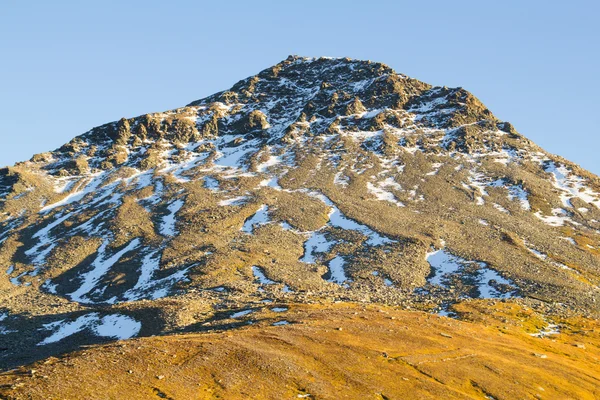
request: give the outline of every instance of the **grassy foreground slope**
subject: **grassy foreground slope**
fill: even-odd
[[[255,323],[233,330],[211,333],[143,338],[90,348],[59,358],[53,358],[0,375],[0,399],[164,399],[245,398],[268,399],[305,398],[324,399],[483,398],[506,399],[591,399],[600,397],[600,322],[577,317],[551,321],[530,309],[510,302],[496,302],[491,309],[488,301],[472,301],[456,305],[454,309],[466,322],[420,312],[403,311],[379,305],[366,306],[346,303],[323,305],[295,305],[283,312],[268,311],[254,317]],[[531,336],[549,323],[557,324],[561,333],[547,337]]]

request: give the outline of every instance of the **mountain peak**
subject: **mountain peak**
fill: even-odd
[[[461,88],[436,87],[397,73],[383,64],[358,60],[293,56],[225,90],[177,109],[111,122],[84,133],[55,151],[41,154],[0,172],[0,261],[7,273],[0,274],[1,332],[28,329],[30,336],[10,333],[4,337],[12,350],[0,357],[0,365],[9,366],[38,357],[41,348],[49,354],[107,338],[111,324],[128,327],[127,335],[150,335],[226,326],[242,318],[252,320],[254,311],[271,301],[292,304],[328,301],[369,302],[446,312],[464,299],[505,299],[525,304],[551,303],[565,312],[599,313],[600,180],[593,175],[560,158],[547,153],[515,131],[511,124],[499,121],[475,96]],[[73,341],[61,340],[71,332],[82,333]]]
[[[284,86],[294,85],[298,90],[313,90],[318,86],[325,85],[323,88],[348,92],[355,92],[372,81],[390,78],[391,81],[408,77],[396,73],[389,67],[383,64],[345,58],[318,57],[320,58],[294,56],[292,55],[279,63],[237,83],[229,91],[221,92],[216,95],[236,93],[241,95],[245,92],[252,93],[257,83],[270,84],[278,84]],[[191,103],[190,105],[198,105],[207,99],[203,99]],[[225,97],[225,101],[231,101],[231,97]],[[215,96],[207,98],[214,102]]]
[[[100,126],[79,137],[52,154],[35,158],[40,160],[53,159],[59,162],[48,164],[56,173],[62,170],[77,171],[73,159],[91,159],[91,169],[110,169],[128,159],[130,163],[137,158],[135,168],[147,168],[155,165],[145,150],[136,158],[136,153],[159,140],[167,140],[174,144],[185,144],[220,134],[243,134],[250,133],[264,137],[272,144],[286,138],[304,121],[309,121],[311,134],[330,131],[338,125],[357,118],[362,119],[360,129],[380,130],[385,127],[400,128],[404,120],[413,120],[426,129],[452,129],[471,124],[470,131],[493,131],[504,127],[483,104],[468,92],[460,88],[435,87],[395,72],[385,64],[344,58],[314,58],[291,56],[285,60],[252,76],[238,82],[229,89],[193,102],[182,108],[162,113],[149,114]],[[70,165],[60,164],[63,159]]]

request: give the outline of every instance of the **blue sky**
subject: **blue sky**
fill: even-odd
[[[598,118],[600,114],[600,29],[597,20],[600,7],[595,1],[574,1],[567,3],[555,1],[368,1],[210,1],[48,1],[2,0],[0,8],[0,166],[31,158],[32,154],[51,150],[93,127],[124,117],[175,108],[229,87],[234,83],[294,54],[309,56],[344,56],[385,62],[397,71],[435,85],[462,86],[480,98],[500,119],[512,122],[519,131],[550,152],[559,154],[600,175],[600,132]]]

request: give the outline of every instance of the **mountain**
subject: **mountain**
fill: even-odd
[[[354,312],[377,321],[373,307],[384,313],[400,313],[389,327],[423,329],[414,318],[436,317],[476,338],[473,325],[482,327],[491,342],[490,325],[503,313],[497,329],[541,353],[538,341],[560,335],[567,344],[582,329],[593,333],[582,339],[599,356],[600,266],[600,179],[565,159],[548,153],[516,131],[510,123],[498,120],[477,98],[462,88],[436,87],[397,73],[384,64],[361,60],[293,57],[235,84],[230,89],[170,111],[121,120],[92,129],[54,151],[36,155],[31,160],[0,170],[0,283],[0,369],[21,368],[0,376],[0,395],[47,398],[49,392],[22,392],[33,385],[19,385],[14,379],[40,380],[34,373],[22,375],[26,364],[96,344],[137,337],[141,347],[169,348],[165,341],[145,338],[159,334],[176,342],[205,332],[223,349],[226,335],[272,335],[314,325],[315,332],[336,330],[333,322],[317,318],[318,311],[346,317],[337,328],[373,329],[366,321],[350,322]],[[473,393],[440,377],[432,378],[459,398],[484,393],[492,398],[502,398],[507,385],[471,384]],[[93,354],[119,356],[109,343]],[[553,386],[561,395],[580,396],[573,388]],[[153,395],[169,399],[169,391],[153,386]],[[296,387],[288,394],[320,396]],[[561,354],[581,351],[578,346],[555,350]],[[78,353],[66,362],[79,363],[87,357]],[[64,374],[62,380],[82,389],[80,378],[69,381]],[[439,338],[440,324],[427,331]],[[539,389],[532,386],[523,388],[519,396]],[[514,323],[520,330],[513,332],[505,326]],[[51,390],[42,380],[34,386]],[[496,384],[507,377],[498,372]],[[594,387],[594,380],[579,387]],[[341,348],[339,358],[350,355]]]

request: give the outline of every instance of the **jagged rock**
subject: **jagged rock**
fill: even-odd
[[[366,111],[366,109],[358,97],[355,97],[353,101],[347,106],[346,110],[345,115],[349,115],[361,113]]]
[[[131,137],[130,125],[128,120],[122,117],[118,122],[114,131],[114,134],[110,136],[113,140],[115,144],[120,145],[126,145]]]

